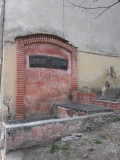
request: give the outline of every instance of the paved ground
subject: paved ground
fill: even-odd
[[[98,131],[90,131],[85,133],[80,137],[75,137],[71,140],[64,142],[60,141],[62,140],[58,140],[53,143],[45,145],[41,147],[36,147],[29,149],[20,150],[8,153],[7,156],[6,160],[85,160],[83,159],[90,160],[120,160],[120,121],[117,121],[105,126]]]

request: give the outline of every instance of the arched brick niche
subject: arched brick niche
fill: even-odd
[[[43,95],[45,90],[47,90],[47,87],[52,84],[53,80],[55,81],[55,78],[53,78],[51,83],[50,83],[44,88],[43,86],[47,84],[46,82],[50,79],[49,74],[50,73],[54,73],[55,76],[59,73],[58,77],[55,83],[59,83],[55,89],[55,84],[54,87],[54,92],[56,88],[59,91],[60,78],[64,84],[63,83],[63,88],[68,83],[70,84],[69,88],[70,90],[69,94],[73,91],[77,90],[78,83],[77,80],[77,52],[76,48],[68,43],[67,41],[56,36],[40,34],[41,35],[34,35],[16,38],[17,50],[17,63],[16,84],[16,120],[18,121],[23,120],[26,118],[34,118],[36,117],[35,112],[39,112],[43,114],[45,117],[43,109],[44,110],[45,109],[44,104],[46,104],[46,101],[40,98],[40,102],[39,99],[39,95],[34,101],[29,95],[31,92],[31,95],[34,89],[35,91],[36,96],[38,91]],[[68,68],[66,71],[58,69],[54,69],[50,68],[45,70],[45,68],[29,68],[29,56],[34,55],[42,55],[42,54],[46,56],[46,55],[47,50],[48,52],[48,56],[56,57],[56,56],[60,58],[68,57]],[[63,80],[65,76],[60,77],[59,75],[63,74],[63,73],[67,74],[68,78],[63,81]],[[45,73],[46,73],[46,81],[42,80],[42,82],[40,82],[41,77],[43,78]],[[30,79],[34,79],[35,83],[37,83],[38,84],[34,87],[35,84],[31,83]],[[39,108],[38,104],[43,104],[42,109]],[[57,97],[56,99],[53,95],[52,99],[55,99],[56,102],[59,98]],[[52,90],[53,89],[49,87],[50,93],[51,95]],[[59,94],[64,94],[61,90]],[[49,97],[47,103],[49,104]],[[32,104],[32,102],[33,101],[36,103]],[[40,75],[38,78],[38,72]],[[33,105],[37,104],[36,107]],[[32,78],[29,76],[32,75]],[[44,97],[46,98],[46,94]],[[28,103],[28,99],[29,97],[29,101]],[[48,109],[46,108],[46,110],[50,110]],[[32,113],[34,116],[32,117]],[[37,80],[35,79],[38,79],[38,83]]]

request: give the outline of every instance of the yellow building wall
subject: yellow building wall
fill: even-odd
[[[16,45],[15,43],[11,44],[12,43],[6,43],[4,48],[3,65],[2,79],[3,87],[3,96],[2,94],[3,100],[3,106],[2,108],[3,114],[5,118],[8,117],[8,105],[10,105],[10,111],[12,114],[13,119],[15,115],[15,108],[16,92]]]
[[[78,87],[79,91],[91,92],[95,92],[99,93],[100,92],[104,92],[106,89],[105,84],[106,80],[110,85],[110,89],[114,89],[119,88],[120,90],[120,57],[114,57],[110,55],[111,56],[106,55],[106,56],[103,54],[99,55],[86,53],[80,52],[78,52]],[[114,71],[114,73],[112,77],[111,75],[111,67],[113,67]]]

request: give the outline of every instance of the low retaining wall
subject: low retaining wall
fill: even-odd
[[[86,116],[71,118],[58,119],[41,121],[37,121],[28,123],[15,124],[7,125],[9,124],[4,124],[5,134],[5,146],[7,151],[9,150],[13,150],[22,148],[26,148],[35,146],[40,145],[47,142],[54,141],[55,139],[69,135],[70,135],[75,132],[79,132],[98,129],[103,125],[106,123],[113,121],[114,121],[119,117],[120,119],[120,115],[119,115],[112,113],[103,113],[99,114],[89,115]]]
[[[87,93],[75,92],[70,93],[72,94],[72,100],[73,102],[77,102],[83,104],[91,104],[89,103],[93,100],[96,100],[96,93]]]
[[[99,100],[95,99],[97,100],[93,100],[89,103],[91,104],[99,106],[108,107],[113,108],[115,110],[116,114],[117,112],[120,113],[120,102],[115,102],[109,101]]]
[[[84,104],[90,104],[98,106],[109,107],[114,109],[116,113],[120,113],[120,102],[114,102],[107,100],[109,101],[104,100],[100,100],[96,99],[96,93],[87,93],[73,92],[72,94],[72,98],[73,102]]]
[[[61,106],[57,106],[56,109],[57,114],[57,118],[67,118],[74,117],[83,116],[87,114],[85,112],[77,111],[74,110],[70,108],[66,108]]]

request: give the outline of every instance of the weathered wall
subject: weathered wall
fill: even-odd
[[[29,123],[19,124],[14,124],[8,125],[10,124],[5,124],[5,136],[6,142],[5,140],[6,146],[6,150],[13,150],[23,148],[31,147],[35,146],[48,142],[50,142],[58,138],[63,137],[67,135],[72,135],[72,133],[79,132],[81,132],[91,130],[96,130],[100,129],[100,127],[113,121],[116,121],[120,116],[112,113],[105,113],[101,114],[96,114],[92,115],[84,116],[73,118],[67,118],[42,121],[38,121]]]
[[[61,102],[68,101],[70,96],[71,86],[71,53],[64,49],[56,45],[55,45],[48,43],[35,43],[37,44],[33,44],[27,45],[25,47],[25,97],[24,101],[25,111],[25,117],[28,118],[39,118],[45,116],[50,116],[54,115],[53,103],[57,102]],[[65,60],[68,60],[68,65],[66,70],[61,69],[49,68],[44,68],[37,67],[39,68],[31,67],[29,65],[29,56],[31,55],[40,55],[56,57],[61,58]]]
[[[4,49],[4,55],[3,72],[3,78],[2,76],[3,80],[3,113],[5,118],[8,117],[8,106],[10,106],[10,110],[11,110],[10,112],[12,113],[12,117],[14,117],[15,113],[15,107],[16,91],[16,45],[14,44],[6,43],[5,45],[6,47]]]
[[[11,38],[15,39],[14,38],[19,35],[25,35],[35,33],[39,33],[43,32],[57,35],[63,37],[69,41],[77,47],[84,49],[91,49],[98,50],[115,53],[120,53],[119,38],[120,38],[119,33],[120,23],[119,19],[120,11],[120,3],[114,6],[102,15],[96,19],[95,18],[104,10],[98,9],[100,10],[84,10],[79,8],[73,7],[65,0],[33,0],[35,1],[27,0],[6,0],[5,27],[5,32],[4,34],[5,40],[11,40]],[[101,2],[100,0],[87,0],[83,6],[87,7],[108,6],[117,1],[115,0],[105,0]],[[80,4],[84,1],[80,0],[69,0],[76,4]]]
[[[95,92],[99,94],[105,93],[104,92],[109,89],[110,90],[111,90],[119,88],[120,90],[120,62],[120,57],[116,57],[100,55],[90,54],[88,53],[78,52],[78,73],[79,89],[80,91],[89,92]]]

